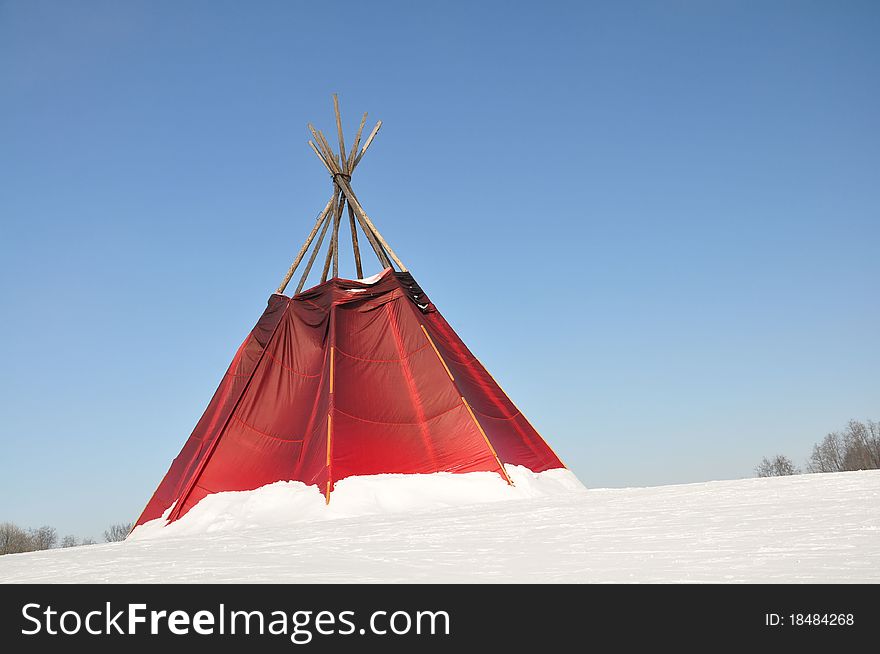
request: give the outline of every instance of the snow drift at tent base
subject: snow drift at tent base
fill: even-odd
[[[169,523],[167,519],[173,508],[169,508],[163,516],[136,527],[127,540],[133,541],[157,538],[283,526],[298,523],[364,516],[435,510],[486,503],[583,493],[587,490],[570,471],[563,468],[535,473],[521,466],[507,466],[506,470],[514,485],[509,484],[495,472],[475,472],[462,474],[444,473],[413,475],[391,474],[349,477],[339,482],[334,490],[332,503],[327,504],[321,490],[315,485],[309,486],[297,481],[279,481],[252,491],[222,492],[205,497],[178,521]]]

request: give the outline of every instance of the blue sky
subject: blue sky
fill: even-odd
[[[200,415],[240,341],[255,322],[329,194],[329,180],[306,145],[308,120],[332,132],[331,93],[339,92],[349,140],[363,111],[385,123],[353,184],[369,213],[444,314],[566,462],[588,486],[653,485],[750,476],[761,456],[784,452],[800,462],[819,438],[853,418],[880,418],[878,263],[880,232],[880,11],[875,3],[765,2],[442,2],[57,2],[0,0],[0,289],[2,293],[0,404],[0,519],[98,537],[108,523],[135,519]]]

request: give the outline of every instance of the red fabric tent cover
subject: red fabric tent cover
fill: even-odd
[[[388,473],[414,473],[495,471],[506,477],[501,464],[519,464],[536,472],[564,466],[439,313],[410,274],[385,270],[374,284],[335,278],[291,298],[273,294],[263,315],[239,349],[207,409],[138,520],[138,525],[161,516],[173,504],[170,520],[178,519],[209,493],[250,490],[284,479],[314,484],[329,495],[334,483],[349,476]]]

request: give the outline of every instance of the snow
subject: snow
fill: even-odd
[[[389,269],[384,269],[384,270],[374,275],[359,279],[351,280],[356,282],[368,285],[374,285],[383,278],[385,274]],[[361,293],[366,292],[370,289],[355,289],[346,289],[346,292],[351,293]]]
[[[721,481],[662,487],[583,490],[568,475],[511,470],[516,487],[498,486],[487,478],[459,475],[468,489],[454,490],[447,479],[413,479],[397,475],[340,481],[328,507],[306,487],[277,483],[251,493],[221,493],[196,507],[176,524],[158,529],[153,524],[125,542],[0,557],[0,582],[392,582],[880,582],[880,471]],[[476,488],[486,502],[468,505]]]
[[[521,498],[537,497],[586,490],[577,478],[568,469],[555,469],[536,474],[524,467],[507,465],[506,469],[514,485],[509,485],[497,472],[477,472],[464,474],[440,473],[416,475],[392,474],[350,477],[337,482],[328,505],[321,489],[298,482],[275,482],[254,491],[217,493],[204,498],[180,520],[166,525],[172,506],[165,513],[163,517],[136,528],[129,537],[131,541],[154,538],[166,538],[173,535],[188,535],[265,527],[282,527],[297,523],[422,510],[428,510]]]
[[[376,274],[361,279],[353,280],[361,283],[371,285],[376,283],[383,277],[388,268]]]

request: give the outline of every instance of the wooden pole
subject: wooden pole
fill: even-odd
[[[303,287],[320,249],[326,233],[332,220],[332,216],[328,213],[325,217],[324,223],[316,244],[309,259],[301,277],[296,290],[296,294],[300,293]]]
[[[314,129],[310,123],[309,127],[316,142],[308,141],[309,145],[331,175],[335,173],[344,173],[335,155],[333,155],[322,133]],[[381,120],[379,122],[359,155],[348,169],[349,177],[350,174],[358,164],[373,138],[381,125]]]
[[[341,209],[340,205],[342,201],[341,193],[338,192],[338,186],[337,189],[336,202],[330,216],[333,222],[334,228],[332,232],[321,276],[321,283],[325,282],[327,279],[331,263],[337,243],[335,238],[337,231],[338,219]]]
[[[336,177],[335,179],[345,195],[349,204],[368,226],[373,232],[377,240],[397,264],[403,273],[408,271],[403,263],[377,229],[365,212],[356,197],[347,181],[342,177]]]
[[[321,133],[313,127],[311,123],[308,123],[308,128],[312,134],[315,141],[320,149],[324,159],[329,163],[334,161],[334,159],[332,151],[327,144]]]
[[[425,335],[428,341],[444,368],[451,381],[455,381],[453,374],[446,363],[439,350],[436,346],[433,340],[430,336],[424,324],[422,324],[421,328]]]
[[[310,124],[310,128],[317,142],[322,154],[322,158],[331,174],[339,173],[343,172],[340,165],[338,157],[332,150],[326,138],[320,130],[315,130]]]
[[[341,159],[334,154],[321,130],[316,130],[309,122],[308,127],[316,142],[309,141],[309,145],[332,176],[337,187],[344,195],[350,211],[350,224],[352,228],[353,249],[357,247],[356,225],[352,219],[351,211],[364,232],[382,267],[392,267],[392,258],[403,273],[408,270],[368,216],[354,194],[349,183],[351,173],[363,157],[382,125],[381,119],[372,130],[360,151],[350,164],[345,160],[344,153]],[[338,230],[342,206],[338,208],[339,218],[335,218],[337,211],[332,212],[334,219],[334,229],[322,279],[324,282],[332,259],[335,264],[334,272],[338,272]],[[338,100],[334,95],[334,107],[337,112],[337,126],[341,133],[341,118],[338,113]],[[364,113],[355,142],[359,145],[359,140],[366,118]],[[349,154],[349,160],[353,157],[358,145],[354,146]],[[359,260],[359,249],[355,253],[357,266]]]
[[[340,191],[333,212],[333,230],[321,279],[322,283],[326,281],[332,259],[334,275],[334,277],[338,277],[338,233],[343,207],[344,199]]]
[[[359,214],[355,213],[355,217],[368,240],[382,267],[385,268],[392,266],[386,254],[366,224],[362,220]]]
[[[495,459],[501,473],[507,481],[509,485],[514,485],[495,450],[495,449],[466,399],[463,395],[460,395],[462,402],[478,430],[482,436],[489,450]],[[454,376],[424,324],[421,324],[421,328],[425,336],[448,375],[455,389],[461,394],[461,390]],[[416,311],[415,307],[411,307],[413,311]]]
[[[380,119],[368,137],[361,151],[354,161],[355,168],[367,150],[378,132],[382,125],[382,121]]]
[[[334,109],[338,134],[339,144],[339,152],[341,164],[344,172],[347,171],[347,158],[345,149],[344,138],[337,94],[333,93],[333,99]]]
[[[340,196],[339,206],[334,219],[334,228],[332,240],[333,246],[333,278],[337,278],[339,275],[339,230],[341,222],[341,217],[344,209],[345,203],[344,197]]]
[[[309,140],[308,143],[319,159],[331,175],[333,174],[333,170],[325,159],[324,155],[318,149],[313,141]]]
[[[336,320],[337,312],[331,312],[329,316],[329,336],[330,346],[329,369],[329,389],[327,423],[327,431],[326,464],[328,476],[326,488],[325,501],[329,505],[333,474],[333,425],[332,425],[335,406],[334,381],[335,369]]]
[[[277,294],[283,294],[295,271],[309,247],[318,231],[323,220],[327,213],[332,207],[335,195],[329,201],[324,208],[319,214],[314,226],[293,262],[287,272],[284,278],[276,291]]]
[[[314,142],[320,150],[322,160],[327,160],[330,158],[325,150],[316,130],[312,124],[308,122],[307,126],[312,135]]]
[[[497,454],[495,449],[469,404],[464,396],[460,396],[463,403],[480,433],[483,437],[488,448],[495,459],[500,471],[510,486],[514,485],[509,475]]]
[[[322,270],[321,279],[321,283],[326,282],[328,276],[331,263],[333,255],[333,249],[332,234],[326,255],[324,265]]]
[[[335,212],[333,235],[331,243],[332,247],[332,256],[333,278],[338,278],[339,274],[339,230],[341,222],[341,218],[346,202],[340,191],[340,196],[337,208]],[[350,157],[346,155],[344,137],[337,93],[333,95],[333,100],[339,145],[339,159],[338,163],[342,173],[350,175]],[[355,252],[358,271],[358,278],[362,276],[360,269],[359,261],[357,261],[356,240],[354,240],[352,245]],[[356,233],[352,237],[356,239]],[[361,135],[359,130],[358,137]]]
[[[317,134],[325,151],[329,154],[330,160],[334,165],[335,163],[336,172],[342,172],[338,159],[337,155],[335,155],[326,138],[321,130],[317,130]]]
[[[365,112],[360,123],[355,139],[354,143],[350,152],[347,167],[350,174],[354,169],[354,161],[360,142],[362,131],[368,114]]]
[[[383,268],[391,267],[391,263],[381,246],[366,224],[362,220],[359,214],[355,215],[370,244]],[[335,163],[331,165],[317,147],[314,142],[308,141],[309,145],[330,174],[332,175],[336,172],[334,169]]]
[[[359,248],[356,223],[354,213],[350,205],[348,205],[346,200],[347,211],[348,209],[349,222],[351,233],[353,252],[355,261],[356,271],[358,279],[363,279],[363,272]]]

